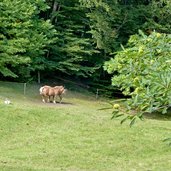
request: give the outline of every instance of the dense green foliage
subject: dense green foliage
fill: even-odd
[[[45,69],[44,64],[45,66],[44,58],[43,56],[46,52],[46,46],[53,42],[53,38],[55,31],[49,21],[44,20],[39,18],[38,15],[40,11],[44,11],[49,7],[40,0],[35,1],[31,0],[21,1],[23,0],[16,0],[12,1],[6,0],[0,1],[0,10],[1,12],[0,19],[0,72],[5,76],[9,76],[16,77],[17,75],[21,75],[27,77],[31,70],[41,69]]]
[[[96,54],[98,51],[94,49],[89,38],[89,36],[86,32],[86,28],[85,30],[87,20],[84,12],[79,6],[78,2],[77,1],[73,1],[69,2],[67,0],[61,1],[57,1],[51,2],[49,5],[54,8],[53,9],[50,16],[51,16],[51,21],[55,27],[58,33],[57,36],[58,40],[52,47],[51,45],[51,49],[49,53],[49,60],[52,64],[50,70],[57,70],[66,74],[70,75],[74,75],[86,77],[91,75],[95,70],[99,68],[99,66],[95,66],[95,63],[92,54]]]
[[[110,73],[116,73],[112,79],[112,84],[120,88],[124,95],[131,96],[131,99],[128,100],[128,103],[131,108],[141,111],[151,113],[155,111],[160,111],[164,114],[171,105],[171,59],[171,50],[170,45],[171,39],[171,35],[162,34],[154,32],[151,35],[147,36],[142,32],[140,31],[139,35],[135,35],[130,38],[128,43],[128,47],[117,53],[114,59],[111,59],[111,61],[106,62],[105,69]]]
[[[120,47],[120,43],[126,43],[129,36],[136,33],[139,28],[144,28],[144,30],[149,31],[155,29],[169,32],[169,25],[167,21],[169,14],[165,15],[170,8],[169,2],[163,1],[124,1],[111,0],[103,1],[92,0],[88,1],[84,0],[74,0],[70,1],[64,0],[49,0],[45,1],[41,0],[34,1],[28,0],[24,2],[20,0],[11,1],[9,0],[4,0],[0,3],[1,13],[1,18],[0,16],[1,26],[0,32],[1,34],[1,59],[3,59],[1,63],[1,71],[4,76],[12,76],[21,75],[26,76],[30,71],[43,70],[59,71],[69,75],[86,76],[91,76],[99,78],[102,73],[101,68],[105,60],[109,59],[111,53],[117,51]],[[23,63],[30,63],[29,67]],[[17,70],[18,66],[21,66],[20,70]],[[163,18],[161,21],[158,19]]]

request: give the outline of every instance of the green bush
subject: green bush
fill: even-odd
[[[119,87],[122,91],[124,95],[132,97],[127,100],[127,104],[129,108],[139,111],[142,113],[146,112],[151,113],[156,111],[165,114],[167,110],[171,105],[171,35],[154,32],[150,36],[145,35],[141,30],[139,33],[130,37],[128,44],[126,48],[122,47],[124,49],[117,53],[115,57],[109,61],[105,62],[104,69],[109,73],[114,75],[112,79],[112,85]]]

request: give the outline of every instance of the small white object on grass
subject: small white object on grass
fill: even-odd
[[[11,104],[11,101],[6,98],[4,102],[6,104]]]

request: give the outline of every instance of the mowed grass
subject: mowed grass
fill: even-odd
[[[94,96],[89,93],[80,93],[73,91],[68,91],[64,97],[62,104],[43,104],[39,95],[39,85],[27,85],[26,94],[23,96],[23,84],[0,82],[0,171],[58,171],[160,171],[171,170],[171,148],[161,140],[171,136],[171,120],[168,118],[157,117],[153,116],[137,123],[130,129],[127,123],[121,126],[118,120],[111,120],[111,112],[107,111],[97,110],[107,106],[106,101],[96,100]],[[6,97],[10,99],[13,104],[7,105],[3,104]]]

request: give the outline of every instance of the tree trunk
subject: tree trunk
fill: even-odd
[[[40,85],[40,71],[38,71],[38,82]]]
[[[60,6],[57,1],[58,0],[54,0],[54,2],[52,12],[51,21],[52,23],[55,17],[55,19],[55,23],[57,23],[57,17],[56,17],[53,16],[55,12],[60,10]]]

